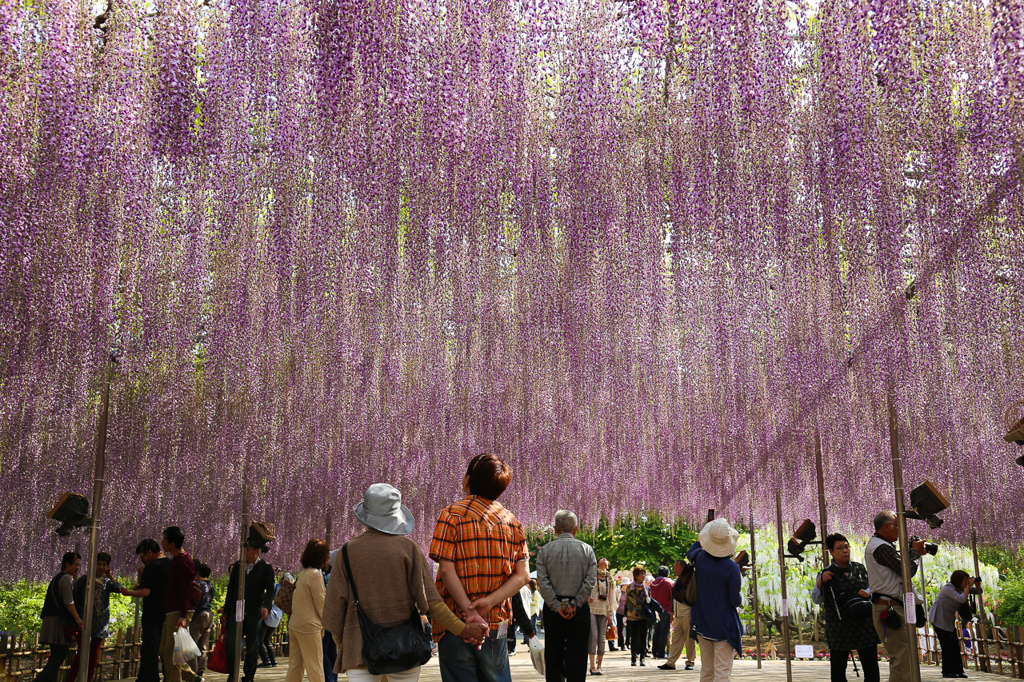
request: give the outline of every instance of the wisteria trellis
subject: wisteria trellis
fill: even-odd
[[[694,518],[708,506],[739,519],[752,504],[758,524],[771,520],[773,488],[781,485],[792,517],[814,511],[813,431],[821,430],[833,524],[863,530],[876,509],[892,506],[885,394],[895,384],[908,484],[929,478],[949,488],[956,502],[940,535],[964,539],[972,520],[990,541],[1020,542],[1023,477],[1001,437],[1001,409],[1024,390],[1024,240],[1020,189],[1023,0],[660,0],[113,0],[7,0],[0,13],[0,577],[46,576],[68,541],[54,539],[44,516],[48,498],[67,489],[89,491],[93,438],[108,349],[123,353],[112,387],[106,517],[100,540],[126,563],[137,539],[180,522],[195,555],[222,567],[234,551],[245,476],[256,514],[278,525],[278,558],[286,562],[333,517],[336,541],[355,529],[349,509],[370,482],[386,480],[401,488],[426,538],[439,507],[456,497],[466,460],[483,449],[501,452],[516,470],[504,502],[528,523],[547,523],[558,506],[575,508],[586,522],[643,509]]]

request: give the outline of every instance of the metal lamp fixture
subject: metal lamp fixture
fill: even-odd
[[[89,513],[89,501],[82,495],[70,491],[65,493],[53,504],[48,517],[62,523],[54,531],[58,536],[65,537],[69,535],[73,529],[87,526],[92,522]]]

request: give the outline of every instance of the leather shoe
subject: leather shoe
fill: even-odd
[[[671,665],[667,663],[664,664],[660,665],[659,664],[658,669],[663,670],[674,670],[677,668],[673,665]]]

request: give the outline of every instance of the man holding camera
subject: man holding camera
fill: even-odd
[[[906,616],[903,601],[906,592],[902,577],[901,555],[895,544],[899,537],[896,514],[892,511],[882,511],[874,519],[875,534],[869,540],[865,549],[865,561],[872,598],[872,617],[875,629],[890,658],[890,682],[910,682],[912,661],[917,652],[911,650],[909,636],[905,630]],[[910,547],[911,577],[917,572],[921,555],[925,551],[924,540],[915,540]]]

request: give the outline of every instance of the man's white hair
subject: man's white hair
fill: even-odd
[[[570,533],[578,528],[578,518],[574,512],[567,510],[558,510],[555,515],[554,528],[556,534],[566,533]]]

